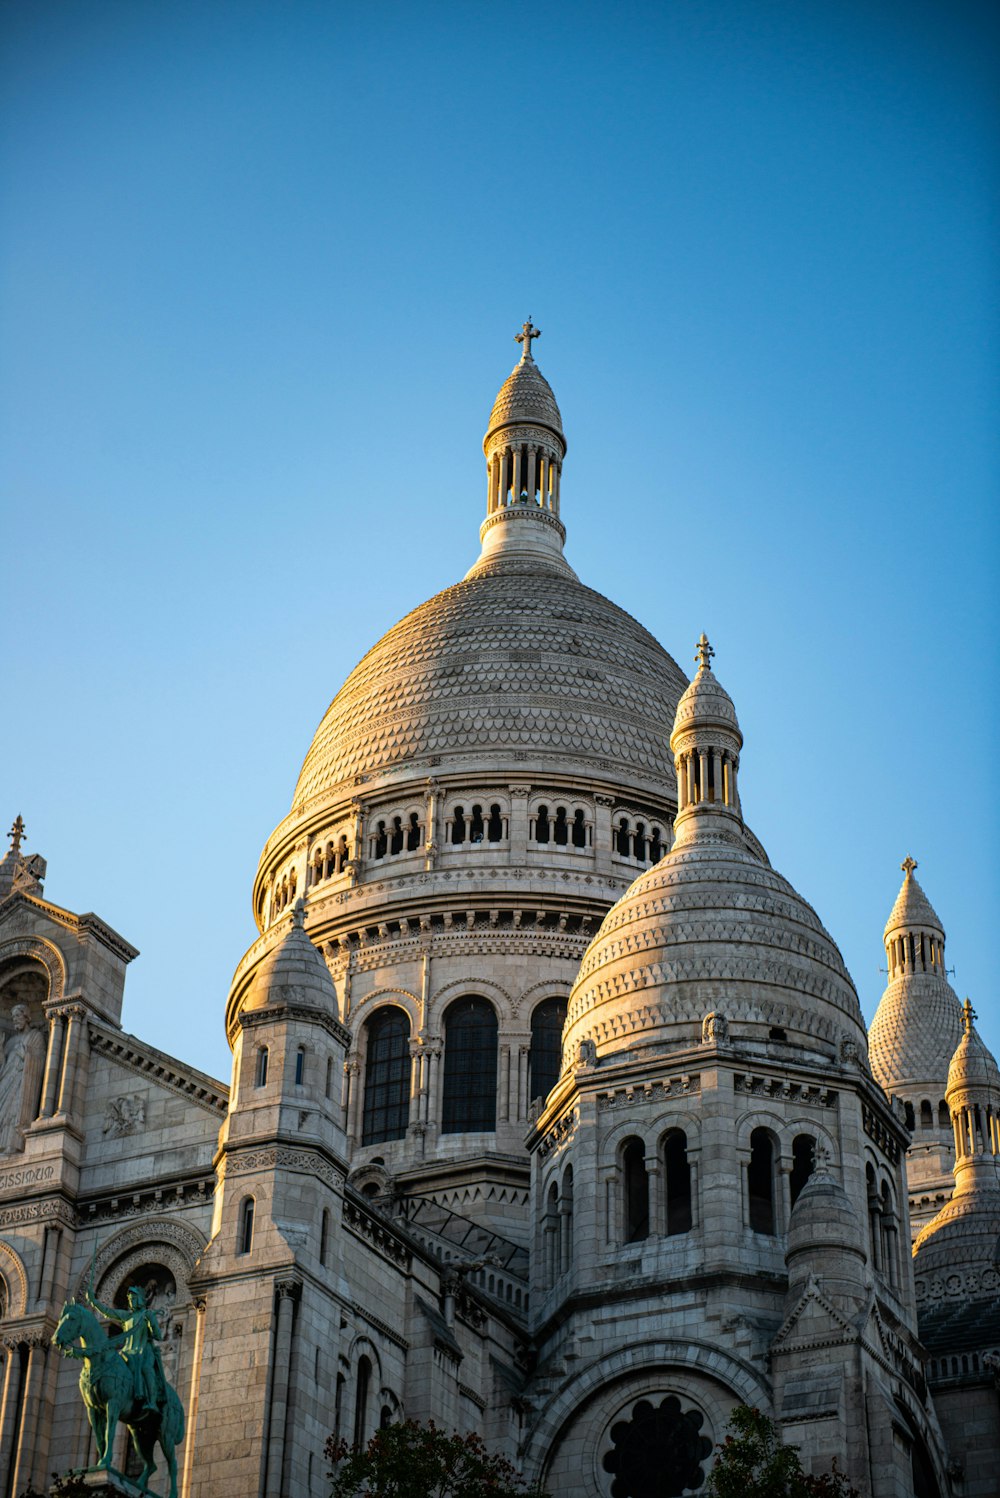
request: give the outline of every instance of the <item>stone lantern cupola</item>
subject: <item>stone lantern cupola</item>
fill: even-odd
[[[697,674],[679,701],[670,743],[674,758],[678,790],[678,812],[674,828],[678,844],[702,837],[739,836],[742,820],[737,785],[737,774],[743,739],[733,702],[713,673],[710,662],[715,653],[703,632],[696,648]]]
[[[544,557],[570,572],[561,554],[566,532],[559,518],[561,466],[567,449],[560,412],[553,391],[535,362],[531,343],[541,335],[528,319],[516,339],[522,346],[522,357],[501,388],[493,405],[483,445],[487,466],[487,514],[480,531],[483,552],[470,577],[487,564],[510,555]]]

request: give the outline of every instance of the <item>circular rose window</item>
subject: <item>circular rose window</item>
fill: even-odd
[[[611,1449],[603,1456],[603,1469],[613,1475],[610,1498],[678,1498],[684,1491],[698,1489],[704,1480],[703,1464],[712,1451],[712,1441],[700,1433],[705,1419],[699,1410],[692,1408],[682,1412],[680,1401],[673,1395],[667,1395],[657,1405],[644,1398],[635,1404],[629,1418],[617,1421],[610,1430]]]

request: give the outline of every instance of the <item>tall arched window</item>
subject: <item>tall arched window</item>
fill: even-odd
[[[666,1136],[664,1148],[666,1224],[667,1235],[685,1233],[691,1229],[693,1220],[692,1213],[691,1170],[688,1159],[686,1134],[680,1129],[672,1129]]]
[[[792,1149],[792,1168],[789,1181],[790,1193],[790,1200],[793,1207],[802,1189],[815,1169],[815,1140],[813,1136],[801,1133],[794,1138]]]
[[[266,1086],[268,1074],[269,1049],[265,1044],[257,1049],[255,1076],[255,1086],[259,1088]]]
[[[622,1150],[622,1164],[624,1195],[624,1220],[625,1242],[643,1241],[649,1234],[649,1204],[648,1179],[645,1163],[645,1147],[643,1141],[637,1138],[626,1140]]]
[[[254,1225],[255,1206],[254,1197],[245,1197],[241,1204],[239,1216],[237,1252],[241,1255],[249,1254],[252,1250]]]
[[[304,1082],[305,1062],[306,1051],[304,1046],[300,1045],[297,1049],[295,1063],[294,1086],[302,1086]]]
[[[450,1133],[493,1130],[496,1124],[497,1048],[497,1017],[491,1005],[482,998],[466,997],[453,1002],[445,1015],[445,1034],[442,1133]]]
[[[370,1360],[363,1355],[358,1362],[354,1426],[354,1446],[360,1450],[364,1445],[368,1426],[368,1407],[372,1366]]]
[[[362,1145],[374,1144],[404,1137],[409,1121],[409,1101],[411,1081],[410,1026],[407,1014],[396,1005],[386,1005],[377,1010],[366,1025],[366,1056],[362,1132]]]
[[[540,1098],[545,1099],[558,1079],[561,1068],[561,1038],[567,1010],[567,999],[558,997],[548,999],[536,1006],[531,1017],[531,1047],[529,1055],[529,1100]]]
[[[765,1129],[757,1128],[751,1134],[751,1153],[747,1173],[749,1213],[749,1225],[754,1232],[770,1235],[775,1235],[774,1149],[771,1137]]]
[[[559,1204],[560,1216],[560,1271],[564,1273],[570,1269],[573,1258],[574,1234],[574,1178],[573,1167],[570,1163],[566,1168],[563,1177]]]

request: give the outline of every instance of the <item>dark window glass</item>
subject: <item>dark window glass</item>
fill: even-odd
[[[790,1178],[790,1199],[793,1206],[804,1186],[813,1172],[815,1164],[815,1141],[813,1136],[801,1134],[793,1139],[792,1155],[793,1163]]]
[[[362,1143],[366,1145],[404,1137],[409,1122],[409,1100],[411,1076],[411,1060],[409,1052],[410,1026],[406,1014],[394,1005],[381,1008],[368,1022],[365,1075]]]
[[[938,1124],[940,1128],[947,1129],[951,1127],[951,1121],[948,1106],[944,1100],[938,1103]]]
[[[305,1051],[303,1047],[299,1047],[296,1054],[295,1071],[294,1081],[296,1086],[302,1086],[304,1078]]]
[[[501,841],[503,836],[503,822],[500,804],[491,804],[490,815],[487,827],[488,840],[492,842]]]
[[[388,844],[385,822],[380,820],[377,825],[377,833],[374,843],[374,857],[379,860],[386,855]]]
[[[393,824],[390,841],[390,853],[394,855],[398,854],[403,850],[404,836],[401,818],[397,816],[393,820]]]
[[[755,1129],[751,1135],[751,1154],[748,1170],[748,1187],[750,1228],[762,1234],[775,1235],[773,1145],[770,1137],[764,1129]]]
[[[455,1001],[448,1009],[445,1020],[445,1040],[442,1133],[494,1130],[496,1122],[497,1047],[497,1018],[491,1005],[483,999],[466,998]]]
[[[550,826],[547,807],[543,805],[538,808],[535,821],[535,840],[540,843],[548,843],[550,839]]]
[[[415,851],[420,848],[421,830],[417,813],[414,812],[410,814],[406,845],[408,851]]]
[[[257,1058],[255,1084],[258,1088],[266,1085],[268,1073],[268,1058],[269,1054],[267,1046],[261,1046],[257,1052]]]
[[[612,1448],[603,1456],[602,1465],[605,1471],[615,1475],[610,1490],[615,1498],[678,1498],[681,1494],[702,1488],[705,1465],[712,1454],[712,1440],[701,1433],[705,1415],[692,1407],[683,1413],[679,1398],[669,1394],[656,1405],[646,1398],[633,1407],[630,1417],[617,1420],[610,1433]]]
[[[354,1427],[354,1446],[360,1449],[365,1443],[368,1421],[367,1410],[372,1367],[367,1357],[361,1356],[358,1367]]]
[[[643,862],[646,857],[646,850],[645,827],[643,823],[639,822],[636,826],[633,841],[633,850],[635,858]]]
[[[473,805],[470,823],[470,842],[478,844],[483,842],[485,833],[482,805]]]
[[[661,830],[654,826],[651,831],[649,852],[650,860],[655,863],[659,861],[663,855],[663,847],[661,837]]]
[[[586,846],[586,829],[583,809],[577,809],[574,814],[572,833],[572,842],[573,846],[582,848]]]
[[[629,832],[629,824],[627,818],[622,818],[620,822],[618,831],[616,835],[616,845],[618,853],[622,856],[627,857],[631,854],[631,842]]]
[[[569,829],[567,821],[566,807],[557,807],[553,836],[557,845],[564,846],[568,844],[569,836]]]
[[[453,816],[451,840],[453,844],[460,844],[465,841],[466,829],[463,806],[456,806]]]
[[[647,1239],[649,1232],[648,1181],[645,1165],[645,1148],[642,1140],[632,1139],[625,1143],[622,1158],[625,1198],[625,1235],[627,1243]]]
[[[240,1216],[238,1250],[238,1254],[248,1254],[252,1251],[255,1203],[253,1197],[247,1197],[242,1203]]]
[[[684,1233],[692,1228],[691,1177],[690,1166],[687,1155],[686,1134],[678,1129],[669,1132],[665,1140],[666,1207],[666,1223],[668,1235]]]
[[[529,1055],[529,1099],[545,1098],[555,1084],[561,1071],[561,1037],[567,1009],[567,1000],[562,998],[553,998],[544,1001],[534,1009],[531,1019],[531,1047]]]

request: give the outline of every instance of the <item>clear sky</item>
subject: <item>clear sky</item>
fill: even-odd
[[[6,619],[0,745],[3,827],[23,812],[29,849],[48,857],[47,896],[75,911],[94,910],[142,950],[126,985],[125,1027],[219,1076],[229,1076],[222,1017],[230,976],[254,933],[249,896],[260,847],[285,812],[314,728],[351,666],[386,627],[472,565],[486,492],[480,443],[494,394],[518,356],[512,335],[529,313],[544,332],[535,354],[560,399],[569,446],[562,491],[568,555],[583,579],[637,615],[689,671],[698,632],[707,630],[747,737],[740,782],[746,814],[777,866],[811,900],[840,944],[870,1019],[883,987],[881,933],[909,852],[945,925],[957,993],[973,997],[985,1036],[998,1051],[998,627],[997,12],[992,4],[888,0],[486,4],[8,0],[0,15],[0,201],[2,580]]]

